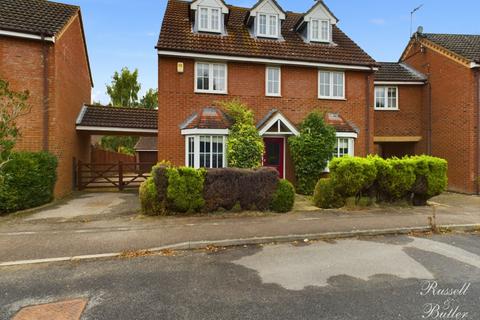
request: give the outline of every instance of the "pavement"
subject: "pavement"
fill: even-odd
[[[386,236],[350,239],[288,243],[273,245],[258,245],[190,251],[170,251],[158,255],[104,259],[79,262],[67,262],[5,267],[0,268],[0,318],[17,320],[32,310],[50,320],[62,319],[49,311],[70,308],[69,319],[79,320],[79,309],[83,320],[122,319],[314,319],[342,320],[351,319],[387,320],[442,319],[480,319],[480,234],[450,234],[423,236]]]
[[[431,206],[421,207],[379,207],[360,210],[319,210],[300,203],[296,211],[283,215],[252,212],[189,217],[145,217],[138,214],[138,201],[135,194],[109,193],[99,194],[79,194],[72,198],[43,209],[25,214],[14,215],[0,220],[0,265],[21,264],[54,260],[77,260],[81,258],[92,258],[96,255],[113,256],[123,252],[147,249],[162,249],[170,247],[179,249],[203,247],[209,244],[224,245],[240,245],[250,243],[259,243],[297,240],[306,238],[315,239],[394,233],[406,233],[431,229],[430,220],[435,213],[437,226],[468,225],[470,230],[480,228],[480,197],[462,195],[450,193],[434,198]]]

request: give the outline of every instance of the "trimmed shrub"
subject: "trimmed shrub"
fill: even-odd
[[[344,156],[346,157],[336,158],[331,161],[329,166],[330,170],[330,176],[336,192],[340,193],[343,197],[361,196],[362,192],[367,192],[369,188],[373,185],[377,175],[377,170],[375,164],[369,159],[365,158]]]
[[[240,168],[257,168],[261,166],[264,149],[263,140],[256,128],[253,113],[246,105],[237,100],[231,100],[233,101],[220,102],[221,106],[225,109],[227,114],[233,119],[233,125],[231,126],[227,140],[227,158],[229,167]]]
[[[156,184],[155,186],[154,178],[150,177],[140,185],[139,194],[141,205],[141,209],[143,214],[148,215],[158,215],[164,213],[165,211],[161,203],[158,198],[158,194]]]
[[[48,152],[16,152],[11,155],[11,160],[4,165],[0,173],[0,213],[7,213],[39,206],[51,202],[54,197],[53,193],[57,177],[56,171],[57,165],[57,158]]]
[[[336,141],[336,135],[335,130],[332,126],[325,124],[323,114],[315,111],[309,114],[300,125],[300,132],[299,136],[290,137],[288,141],[295,169],[295,173],[297,180],[297,191],[301,194],[309,195],[313,194],[316,183],[325,171],[329,160],[332,158]]]
[[[207,171],[205,181],[204,192],[205,206],[204,210],[208,212],[212,212],[222,208],[230,210],[238,203],[243,210],[257,209],[262,211],[268,209],[273,195],[277,187],[278,181],[278,172],[272,168],[261,168],[254,170],[231,168],[226,168],[222,169],[212,169]]]
[[[270,205],[270,210],[281,213],[285,213],[291,211],[293,207],[295,200],[295,190],[293,185],[287,180],[282,179],[278,183],[277,189],[273,195]]]
[[[410,158],[415,164],[416,180],[412,187],[413,199],[413,205],[425,205],[427,200],[435,196],[440,194],[446,190],[448,183],[447,171],[448,169],[448,164],[446,160],[439,158],[424,155],[422,156],[415,156]]]
[[[185,167],[176,168],[172,167],[167,169],[167,175],[168,179],[167,194],[168,205],[174,212],[187,213],[196,212],[203,208],[205,202],[203,198],[203,192],[206,169],[197,169]]]
[[[313,199],[316,206],[324,209],[337,208],[343,207],[345,203],[344,199],[340,194],[336,193],[334,186],[330,178],[322,178],[317,182],[314,193]]]
[[[376,185],[377,193],[377,199],[381,201],[391,201],[391,202],[404,199],[408,196],[412,187],[416,180],[416,166],[414,161],[410,158],[406,157],[402,159],[395,158],[387,159],[385,160],[379,157],[371,157],[370,159],[375,164],[377,171],[377,181]]]

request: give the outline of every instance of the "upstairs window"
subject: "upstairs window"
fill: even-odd
[[[398,87],[381,86],[383,87],[375,87],[375,110],[398,110]]]
[[[278,15],[274,14],[270,14],[260,13],[257,16],[258,21],[257,24],[257,36],[263,37],[278,38]]]
[[[197,62],[195,68],[195,92],[206,93],[214,93],[225,94],[227,86],[227,65],[219,63],[211,63]]]
[[[310,41],[325,42],[330,42],[330,24],[328,20],[312,19],[311,18],[310,27]]]
[[[345,99],[345,76],[344,72],[319,71],[319,99]]]
[[[281,94],[281,69],[278,67],[267,67],[266,70],[266,95],[269,96],[280,96]]]
[[[198,31],[210,32],[214,32],[218,33],[221,32],[221,23],[220,25],[221,17],[221,12],[220,8],[204,7],[199,7],[198,14],[199,15],[198,20],[199,20],[198,27]]]

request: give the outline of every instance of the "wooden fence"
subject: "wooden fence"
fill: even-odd
[[[109,151],[96,147],[92,146],[91,151],[91,162],[94,163],[117,163],[121,161],[125,163],[133,163],[137,161],[136,157],[133,155],[129,155],[111,151]]]
[[[140,184],[150,176],[150,171],[154,163],[125,162],[121,161],[114,163],[85,163],[81,161],[78,161],[77,166],[76,178],[78,190],[108,188],[110,189],[114,188],[122,191],[126,189],[132,189],[139,188]]]

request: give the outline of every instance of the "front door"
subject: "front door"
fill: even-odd
[[[263,161],[263,166],[275,168],[279,173],[280,178],[284,178],[284,138],[264,138],[265,150]]]

